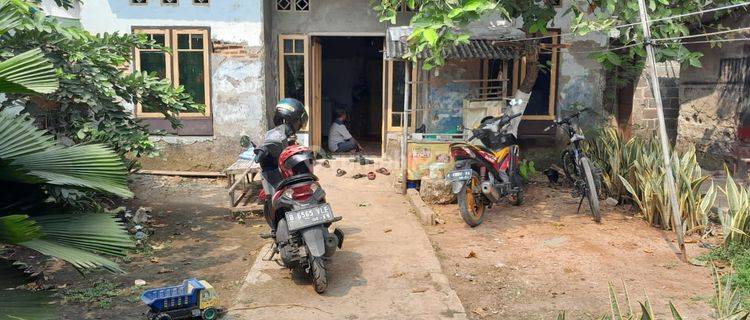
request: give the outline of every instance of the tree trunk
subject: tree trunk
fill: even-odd
[[[526,61],[525,70],[525,77],[519,86],[518,90],[526,94],[530,94],[535,84],[538,74],[538,65],[539,47],[535,46],[532,51],[525,54]]]

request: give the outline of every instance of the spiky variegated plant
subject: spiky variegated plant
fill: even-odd
[[[5,111],[0,113],[0,187],[3,191],[0,195],[0,249],[9,246],[22,246],[66,261],[80,269],[102,267],[112,271],[121,271],[117,264],[100,254],[123,255],[132,244],[121,223],[106,213],[69,213],[48,202],[50,186],[90,190],[122,197],[133,196],[127,186],[126,171],[118,155],[102,145],[88,145],[65,147],[58,145],[53,137],[35,126],[32,119]],[[0,93],[34,94],[54,92],[58,86],[58,79],[52,64],[46,60],[39,49],[33,49],[0,62]],[[4,263],[0,272],[0,319],[54,319],[54,313],[49,304],[49,294],[5,289],[14,287],[23,282],[11,281],[18,274],[12,274],[12,266]],[[0,36],[10,32],[19,24],[20,16],[6,5],[10,1],[22,5],[26,2],[16,0],[0,0]]]

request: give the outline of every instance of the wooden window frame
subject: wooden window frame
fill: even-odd
[[[526,115],[522,116],[522,120],[555,120],[556,115],[557,95],[558,70],[560,62],[559,51],[555,46],[559,45],[560,35],[560,29],[548,29],[548,32],[555,35],[552,39],[551,60],[553,65],[549,68],[550,76],[550,88],[548,108],[548,115]],[[514,60],[513,68],[516,72],[513,73],[513,90],[512,95],[514,95],[521,81],[525,78],[526,68],[526,61],[525,57]]]
[[[182,51],[199,51],[204,52],[204,102],[205,108],[204,113],[196,112],[181,112],[177,117],[181,119],[199,119],[210,118],[212,113],[210,70],[210,58],[211,50],[210,33],[208,28],[161,27],[135,27],[132,29],[134,33],[157,34],[163,34],[165,37],[165,45],[172,49],[172,53],[165,53],[166,64],[166,78],[170,80],[174,86],[179,86],[179,58],[177,52]],[[177,49],[177,34],[203,34],[203,49]],[[165,118],[163,114],[158,112],[143,112],[141,103],[136,105],[135,112],[137,118],[161,119]],[[152,49],[143,50],[139,48],[134,48],[134,66],[135,70],[141,70],[140,51],[157,51]]]
[[[394,79],[393,66],[394,62],[412,63],[408,61],[401,61],[387,60],[387,85],[388,83],[387,92],[387,109],[386,114],[387,118],[386,126],[388,132],[395,132],[402,131],[402,127],[401,124],[393,124],[393,114],[392,110],[393,102],[393,89]],[[411,69],[411,82],[412,80],[410,91],[410,117],[408,117],[409,121],[409,127],[413,129],[415,121],[415,113],[417,92],[416,82],[417,70],[418,68],[413,66]]]
[[[309,116],[310,112],[308,103],[310,94],[310,58],[309,37],[305,35],[295,34],[285,34],[278,37],[278,89],[278,100],[284,98],[285,86],[285,70],[284,57],[290,55],[299,55],[303,56],[304,84],[304,95],[303,103]],[[284,40],[303,40],[303,53],[294,52],[294,42],[293,45],[293,52],[288,53],[284,51]],[[308,116],[308,123],[303,126],[300,131],[303,132],[307,132],[310,128],[309,123],[312,119]]]

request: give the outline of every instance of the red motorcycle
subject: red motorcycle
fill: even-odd
[[[326,194],[313,173],[314,155],[308,148],[295,143],[294,139],[290,139],[289,145],[285,147],[278,157],[278,168],[280,172],[280,179],[275,179],[273,174],[262,174],[264,186],[257,198],[264,203],[264,216],[272,229],[271,233],[261,237],[274,239],[274,254],[279,253],[284,266],[291,269],[302,268],[307,274],[311,275],[316,293],[323,293],[327,287],[327,278],[325,261],[334,254],[337,248],[341,248],[344,237],[343,232],[336,227],[332,233],[328,230],[333,222],[340,221],[342,217],[336,217],[325,199]],[[258,159],[271,156],[267,144],[255,150]]]

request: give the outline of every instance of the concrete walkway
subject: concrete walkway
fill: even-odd
[[[466,319],[466,314],[455,292],[450,287],[428,238],[404,197],[396,193],[391,185],[392,176],[379,175],[373,182],[366,178],[355,180],[349,177],[365,168],[354,164],[346,165],[347,175],[340,178],[334,176],[337,162],[329,169],[317,165],[316,170],[335,213],[344,217],[335,225],[343,230],[346,236],[343,246],[328,262],[329,287],[325,294],[317,295],[305,275],[295,275],[272,261],[263,261],[262,256],[267,256],[270,245],[265,246],[246,278],[233,306],[225,319],[418,319]]]

